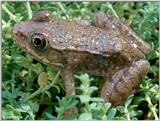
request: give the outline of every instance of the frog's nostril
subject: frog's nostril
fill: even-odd
[[[14,35],[18,33],[18,31],[17,30],[13,28],[13,33]]]
[[[13,28],[12,32],[14,36],[17,36],[19,32],[19,30],[20,30],[18,25],[16,24]]]
[[[22,38],[21,39],[23,38],[24,40],[27,36],[27,33],[23,28],[22,24],[16,24],[13,28],[12,32],[14,37],[18,39],[18,38]]]
[[[15,33],[15,34],[20,32],[23,33],[24,29],[25,28],[23,23],[20,23],[16,24],[13,28],[13,33]]]

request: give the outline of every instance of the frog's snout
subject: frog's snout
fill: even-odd
[[[27,38],[27,34],[23,28],[23,24],[19,23],[17,24],[13,27],[12,34],[13,32],[13,37],[14,37],[16,41],[20,41],[18,40]]]
[[[17,24],[13,27],[12,32],[13,36],[15,41],[18,41],[18,25]]]
[[[20,24],[16,24],[13,28],[13,34],[15,35],[19,33],[19,32],[22,33],[23,31],[23,30]]]
[[[13,28],[12,32],[14,36],[18,34],[18,25],[16,24]]]

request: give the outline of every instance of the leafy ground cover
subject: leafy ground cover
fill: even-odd
[[[113,119],[123,120],[146,119],[158,120],[159,104],[159,94],[158,90],[159,80],[159,47],[158,41],[159,29],[159,23],[158,2],[3,2],[2,5],[2,82],[2,119],[26,119],[24,120],[42,119],[46,120],[57,119]],[[56,17],[68,20],[86,19],[90,21],[94,19],[95,14],[100,11],[111,14],[132,28],[137,34],[151,45],[153,49],[147,56],[147,58],[151,65],[150,69],[147,75],[143,80],[136,93],[128,98],[125,103],[120,106],[112,107],[110,102],[105,102],[97,96],[98,87],[100,78],[91,76],[86,74],[75,75],[77,95],[72,97],[64,97],[65,95],[64,85],[62,80],[58,71],[35,60],[26,53],[21,50],[13,41],[12,28],[17,22],[30,19],[35,11],[36,11],[42,8],[49,9]],[[64,111],[76,106],[79,114],[76,114],[71,117],[64,117]]]

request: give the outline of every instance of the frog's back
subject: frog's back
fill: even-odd
[[[81,51],[79,52],[87,51],[91,53],[102,54],[104,53],[107,54],[119,52],[121,49],[121,44],[117,37],[112,37],[115,35],[106,32],[106,31],[100,28],[92,26],[88,26],[79,24],[77,24],[77,22],[68,22],[61,20],[57,21],[59,22],[53,23],[52,31],[53,33],[52,41],[51,41],[54,48],[56,47],[59,48],[63,49]]]
[[[97,27],[78,24],[75,22],[69,22],[69,23],[63,20],[58,20],[53,23],[52,28],[53,35],[52,39],[51,44],[53,47],[54,48],[60,49],[68,51],[68,50],[71,51],[88,52],[94,54],[99,54],[105,56],[113,56],[119,54],[119,56],[127,57],[128,60],[132,60],[134,58],[136,59],[141,58],[144,56],[143,55],[139,50],[135,48],[125,41],[123,39],[119,33],[115,30],[107,31],[103,29]]]

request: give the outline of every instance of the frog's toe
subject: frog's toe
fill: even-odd
[[[115,73],[113,77],[108,81],[106,81],[104,86],[101,91],[101,97],[105,99],[105,100],[110,102],[115,106],[121,104],[128,96],[132,94],[139,85],[150,66],[148,62],[149,61],[144,60],[140,60],[135,62],[129,67],[127,67]]]

